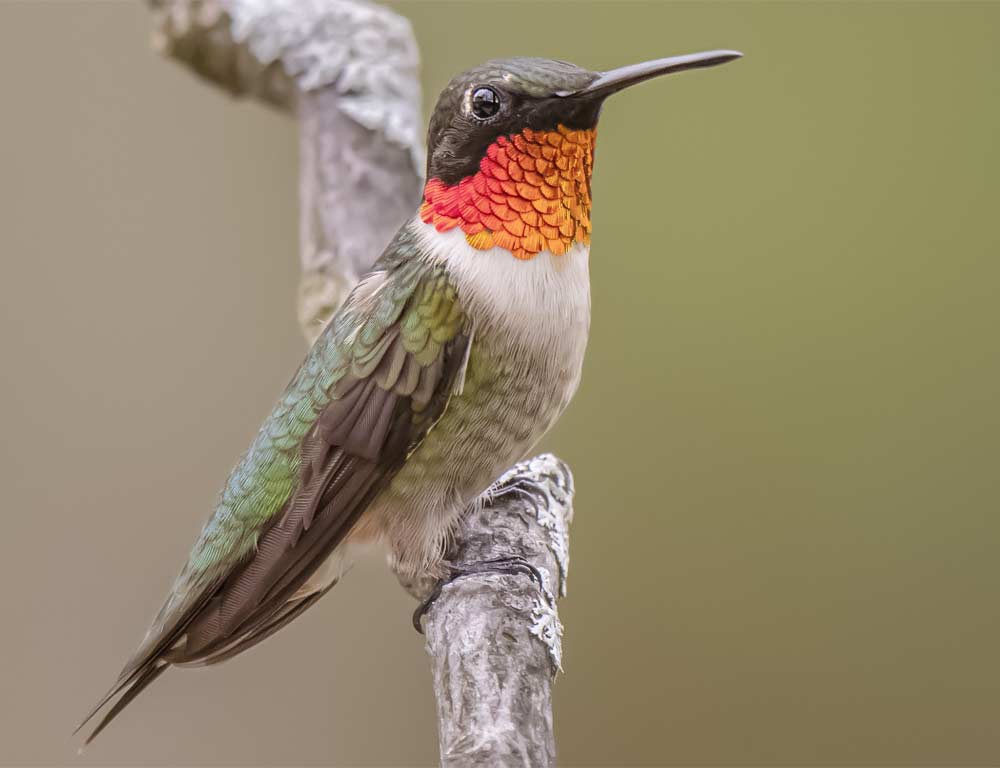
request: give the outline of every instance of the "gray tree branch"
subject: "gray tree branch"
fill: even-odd
[[[424,622],[437,700],[441,765],[446,768],[473,766],[522,766],[534,768],[556,764],[552,716],[551,683],[561,667],[561,639],[563,631],[556,609],[556,597],[564,595],[569,561],[568,529],[572,514],[573,481],[568,466],[549,453],[513,466],[467,513],[448,557],[453,564],[482,563],[517,555],[531,563],[543,577],[540,587],[524,575],[485,574],[457,579],[444,587],[442,594]]]
[[[300,124],[300,287],[298,319],[309,343],[418,203],[422,183],[423,151],[417,45],[408,21],[394,12],[363,0],[149,0],[155,15],[154,47],[235,96],[247,96],[297,116]],[[517,556],[531,563],[543,577],[541,586],[523,575],[478,574],[446,584],[424,621],[438,707],[442,766],[495,765],[549,766],[555,760],[550,683],[561,666],[561,630],[555,599],[564,593],[568,558],[568,527],[572,514],[572,478],[567,466],[551,455],[542,455],[511,468],[466,514],[447,557],[454,563],[475,563]]]
[[[273,107],[298,114],[300,127],[300,261],[302,269],[298,316],[304,334],[311,343],[335,309],[419,202],[424,154],[420,112],[419,55],[409,21],[384,7],[354,0],[153,0],[156,26],[153,46],[235,96],[252,96]]]

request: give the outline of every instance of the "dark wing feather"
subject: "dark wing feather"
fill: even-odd
[[[238,638],[257,632],[259,627],[270,622],[339,544],[375,495],[396,472],[409,453],[444,410],[460,367],[466,359],[467,336],[458,334],[427,366],[418,366],[417,382],[409,395],[411,381],[388,377],[389,389],[382,388],[374,376],[342,382],[343,395],[332,401],[318,418],[303,443],[303,461],[300,481],[279,521],[262,535],[255,556],[220,588],[209,606],[189,625],[185,644],[167,657],[177,663],[196,662],[212,656]],[[392,358],[403,343],[402,336],[384,350],[384,355]],[[402,375],[407,366],[392,362]],[[402,392],[394,386],[401,381],[406,385]]]
[[[287,602],[267,621],[262,623],[253,630],[235,639],[228,645],[219,648],[212,653],[195,662],[190,662],[184,666],[205,666],[219,663],[239,654],[269,637],[297,617],[335,586],[338,582],[334,581],[322,590]]]
[[[216,568],[195,595],[181,595],[177,603],[183,610],[172,609],[175,592],[156,621],[160,629],[150,635],[109,692],[86,718],[84,724],[114,697],[120,695],[88,742],[169,664],[210,664],[227,659],[269,636],[314,604],[322,593],[300,596],[295,594],[349,532],[352,526],[444,411],[467,359],[471,337],[453,287],[442,269],[427,269],[414,283],[412,294],[397,314],[379,317],[378,304],[371,317],[356,314],[349,320],[359,326],[346,349],[349,367],[337,380],[298,446],[298,478],[282,508],[260,532],[255,550],[224,573]],[[330,325],[337,334],[337,318]]]

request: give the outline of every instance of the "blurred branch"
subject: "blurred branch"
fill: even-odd
[[[352,0],[153,0],[156,25],[154,47],[235,96],[251,96],[279,109],[296,112],[300,119],[300,260],[302,268],[298,317],[304,334],[311,343],[334,310],[419,203],[423,162],[417,46],[407,19],[379,6]]]
[[[417,46],[408,20],[387,9],[361,0],[150,0],[156,18],[155,48],[237,97],[249,96],[298,117],[300,126],[300,327],[310,343],[405,219],[414,213],[421,194],[423,162]],[[551,455],[543,455],[514,467],[468,511],[447,556],[452,563],[477,563],[516,556],[530,562],[544,578],[540,588],[527,578],[489,573],[465,577],[446,585],[426,617],[427,650],[432,659],[443,766],[489,765],[554,765],[555,747],[552,729],[551,682],[561,663],[561,631],[554,592],[564,594],[568,552],[568,524],[572,514],[572,479],[568,467]]]

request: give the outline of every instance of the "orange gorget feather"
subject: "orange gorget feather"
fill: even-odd
[[[460,227],[473,248],[484,250],[497,246],[507,249],[518,259],[530,259],[543,250],[562,256],[574,242],[589,244],[591,228],[590,215],[591,204],[590,183],[596,134],[594,130],[572,130],[560,125],[556,130],[546,131],[525,130],[519,134],[499,137],[488,149],[477,173],[449,186],[436,177],[427,181],[420,213],[422,221],[433,224],[441,232]]]

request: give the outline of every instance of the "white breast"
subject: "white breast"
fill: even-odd
[[[469,244],[464,233],[458,228],[442,233],[417,218],[410,224],[425,250],[434,258],[446,263],[466,310],[479,326],[484,324],[508,334],[513,345],[529,349],[556,349],[582,359],[590,319],[589,246],[576,243],[561,257],[544,250],[530,260],[518,260],[506,249],[495,247],[488,250],[478,250]]]

